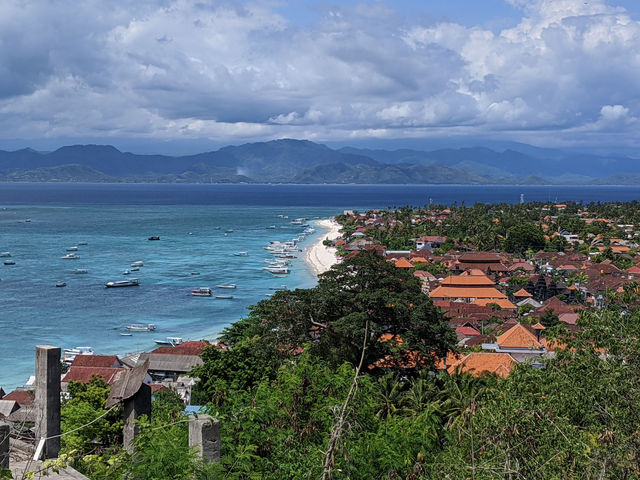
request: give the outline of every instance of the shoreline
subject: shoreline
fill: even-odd
[[[320,220],[315,222],[316,227],[325,229],[326,231],[314,244],[307,249],[305,257],[306,262],[317,276],[329,270],[334,265],[339,262],[336,252],[336,248],[326,246],[322,243],[326,239],[334,240],[340,236],[339,231],[341,227],[333,218],[331,219]]]

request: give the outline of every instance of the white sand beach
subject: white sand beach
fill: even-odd
[[[315,222],[315,227],[328,230],[319,240],[306,250],[306,260],[317,275],[325,272],[331,268],[334,264],[338,263],[338,259],[335,248],[323,245],[324,239],[334,240],[340,236],[339,232],[340,226],[334,219],[322,220]]]

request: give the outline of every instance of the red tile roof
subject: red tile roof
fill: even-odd
[[[519,298],[524,298],[533,297],[533,295],[522,288],[521,289],[514,293],[514,297]]]
[[[91,367],[77,367],[72,366],[62,380],[62,382],[78,381],[79,382],[87,383],[91,380],[93,376],[100,376],[107,384],[111,385],[115,380],[116,375],[120,372],[126,371],[126,368],[113,368]]]
[[[20,406],[25,406],[32,405],[35,400],[35,396],[33,392],[27,391],[14,391],[2,397],[2,400],[16,401]]]
[[[116,368],[123,366],[120,361],[116,355],[77,355],[74,359],[71,365],[73,367],[93,367]]]
[[[210,343],[205,341],[188,341],[176,346],[163,346],[155,349],[150,353],[161,354],[188,355],[195,355],[200,356],[205,347],[210,346]]]
[[[428,294],[432,298],[488,298],[493,299],[506,298],[506,296],[495,288],[491,287],[469,287],[465,288],[440,286]]]

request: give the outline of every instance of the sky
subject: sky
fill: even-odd
[[[5,0],[0,3],[0,149],[11,150],[27,147],[48,151],[69,144],[100,143],[139,153],[196,153],[225,145],[285,138],[307,139],[332,145],[413,147],[421,142],[520,142],[542,147],[640,152],[640,1],[634,0],[410,0],[379,1],[259,0],[254,1],[202,0]]]

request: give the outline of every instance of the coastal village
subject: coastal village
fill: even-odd
[[[401,359],[384,357],[365,367],[372,369],[416,369],[433,361],[437,370],[450,375],[467,374],[481,378],[489,376],[507,377],[519,363],[527,363],[535,368],[544,369],[546,361],[568,346],[547,333],[562,330],[570,335],[582,331],[581,315],[615,305],[623,309],[637,304],[640,278],[639,230],[636,222],[629,223],[629,209],[640,215],[638,206],[626,204],[625,214],[602,216],[579,204],[537,204],[511,207],[528,213],[526,221],[514,222],[501,231],[499,225],[515,214],[487,206],[477,231],[494,228],[488,238],[494,248],[478,249],[478,236],[460,234],[460,228],[469,217],[478,217],[478,212],[464,207],[346,211],[335,220],[317,223],[329,232],[305,253],[315,272],[321,274],[342,259],[353,258],[363,251],[373,252],[398,269],[409,271],[420,281],[422,295],[429,297],[445,316],[457,339],[456,349],[441,357],[424,360],[417,352],[406,351]],[[88,384],[100,379],[109,387],[120,384],[134,371],[144,369],[139,379],[154,397],[160,392],[173,392],[180,396],[187,413],[197,413],[202,407],[192,404],[192,390],[199,380],[190,374],[193,368],[203,364],[202,355],[206,348],[224,350],[231,348],[222,342],[188,341],[160,347],[150,352],[124,357],[113,355],[76,355],[59,380],[63,399],[73,381]],[[8,393],[0,389],[0,419],[11,427],[11,452],[18,459],[30,450],[29,442],[35,442],[33,426],[38,422],[34,386],[25,386]],[[403,338],[386,333],[377,340],[402,345]],[[305,349],[299,344],[291,353],[299,356]]]

